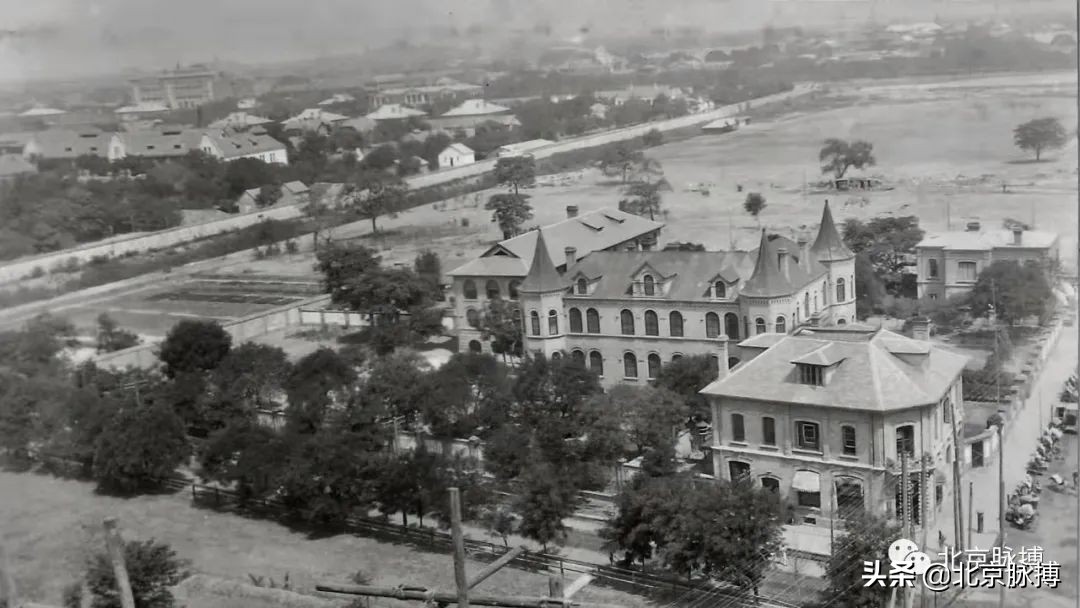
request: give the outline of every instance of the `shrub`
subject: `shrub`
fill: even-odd
[[[468,218],[462,218],[461,221],[461,226],[464,227],[469,227],[470,223]]]
[[[124,548],[125,561],[136,606],[140,608],[171,608],[176,605],[170,589],[187,577],[187,562],[178,558],[173,550],[166,544],[150,540],[126,542]],[[93,608],[120,608],[121,604],[112,563],[107,553],[101,552],[90,559],[85,576],[88,589],[93,597],[92,604]],[[64,597],[65,607],[80,606],[82,589],[76,584],[66,590]]]
[[[286,251],[290,254],[294,254],[298,253],[299,249],[298,244],[295,239],[288,239],[285,244]]]

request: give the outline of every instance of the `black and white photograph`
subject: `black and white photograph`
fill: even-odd
[[[1080,329],[1077,318],[1080,206],[1078,1],[1060,0],[0,0],[0,608],[1080,608]]]

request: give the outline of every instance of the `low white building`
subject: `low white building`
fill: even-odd
[[[424,112],[399,104],[387,104],[379,107],[377,110],[366,115],[366,118],[376,121],[387,120],[400,120],[415,117],[423,117],[428,115]]]
[[[215,129],[230,128],[246,128],[268,124],[273,122],[272,120],[242,111],[230,112],[226,117],[210,123],[209,127]]]
[[[530,154],[536,150],[554,144],[551,140],[538,139],[502,146],[496,150],[496,157],[500,158],[509,157],[525,156]]]
[[[264,132],[256,131],[242,133],[224,129],[222,130],[209,130],[204,133],[198,148],[208,154],[226,162],[244,158],[256,158],[266,163],[288,165],[287,147]]]
[[[475,163],[475,153],[472,149],[461,143],[453,143],[438,154],[438,162],[439,168],[447,168],[461,166]]]

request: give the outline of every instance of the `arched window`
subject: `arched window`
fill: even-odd
[[[558,326],[558,313],[554,310],[550,310],[548,314],[548,331],[549,335],[556,335],[559,333]]]
[[[682,314],[676,311],[669,314],[669,332],[672,337],[684,337],[683,319]]]
[[[775,323],[775,333],[786,333],[786,321],[785,317],[781,315],[776,318]]]
[[[810,307],[809,292],[805,292],[803,300],[803,317],[807,320],[810,316]]]
[[[648,336],[659,336],[658,321],[658,317],[656,313],[650,310],[645,312],[644,318],[645,328],[645,334]]]
[[[653,277],[650,275],[645,275],[643,279],[643,287],[644,295],[649,296],[655,295],[655,283]]]
[[[628,310],[624,310],[620,312],[621,333],[624,335],[634,335],[635,331],[633,314]]]
[[[632,353],[625,353],[623,358],[624,368],[624,377],[629,378],[637,378],[638,374],[636,356]]]
[[[469,326],[475,328],[479,327],[480,318],[478,313],[476,309],[469,308],[466,312],[466,319]]]
[[[482,353],[482,346],[480,342],[476,340],[471,340],[468,345],[470,353]]]
[[[720,326],[719,317],[716,313],[711,312],[707,313],[705,318],[706,322],[706,338],[717,338],[720,334]]]
[[[659,354],[651,354],[647,356],[648,375],[648,379],[655,379],[659,374],[661,367],[661,360]]]
[[[536,336],[540,336],[540,322],[538,313],[535,311],[530,312],[530,330],[532,335]]]
[[[755,326],[756,334],[762,334],[767,332],[767,326],[766,322],[764,318],[758,317],[755,321]]]
[[[725,333],[730,340],[738,340],[740,335],[739,328],[739,323],[738,316],[734,313],[727,313],[724,318],[725,324]]]
[[[683,355],[677,353],[673,355],[672,356],[672,362],[674,362],[678,361],[683,358]]]
[[[475,282],[471,279],[467,279],[464,283],[463,289],[464,293],[464,298],[468,300],[473,300],[477,299],[477,290]]]
[[[838,318],[837,324],[838,326],[842,326],[846,325],[846,320],[842,318],[840,318],[839,320]]]
[[[591,334],[596,334],[600,333],[600,324],[598,312],[595,309],[591,308],[586,311],[587,332]]]
[[[836,284],[836,293],[837,303],[841,303],[846,302],[846,288],[845,279],[839,278]]]
[[[561,352],[555,351],[557,352],[552,353],[551,357],[552,361],[556,361],[561,360],[562,356]]]
[[[820,311],[819,304],[819,300],[818,295],[816,292],[814,295],[813,302],[814,310],[816,313],[819,309]]]
[[[571,354],[573,362],[582,368],[586,367],[585,366],[585,353],[580,350],[573,350]]]
[[[582,333],[582,318],[580,310],[576,308],[571,308],[569,311],[569,315],[570,333]]]
[[[586,295],[588,291],[588,281],[584,278],[578,278],[576,285],[576,293],[579,295]]]
[[[726,284],[722,281],[716,281],[713,286],[713,294],[715,298],[726,298]]]
[[[500,287],[497,281],[493,280],[489,280],[486,284],[486,294],[488,299],[498,299],[501,295],[500,291]]]
[[[603,359],[601,353],[598,351],[592,351],[589,355],[589,368],[599,376],[603,376],[604,373],[603,368]]]
[[[513,300],[517,300],[519,297],[518,289],[521,282],[520,280],[515,279],[509,282],[508,291],[509,297]]]

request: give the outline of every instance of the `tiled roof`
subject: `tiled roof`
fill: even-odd
[[[84,155],[106,156],[109,141],[111,136],[97,129],[67,130],[52,129],[35,133],[32,143],[36,146],[36,153],[45,159],[69,159]]]
[[[272,120],[245,112],[232,112],[223,118],[209,124],[209,128],[243,127],[246,126],[254,126],[266,124],[273,122]]]
[[[560,265],[565,255],[565,247],[576,247],[579,258],[593,251],[600,251],[661,228],[664,224],[611,208],[604,208],[543,227],[544,241],[551,259]],[[532,263],[538,232],[534,230],[501,242],[491,248],[480,257],[450,272],[450,276],[525,276]]]
[[[467,146],[461,143],[453,143],[439,153],[439,156],[450,153],[468,156],[474,154],[473,150]]]
[[[444,117],[463,116],[468,116],[488,114],[496,114],[509,112],[510,108],[492,103],[482,99],[469,99],[441,115]]]
[[[519,288],[519,292],[532,293],[543,293],[563,290],[563,281],[555,267],[544,241],[543,233],[537,229],[534,251],[529,272]]]
[[[376,121],[373,120],[364,116],[358,116],[341,122],[336,126],[343,128],[351,128],[362,133],[373,130],[376,126]]]
[[[588,296],[572,296],[607,299],[625,298],[627,290],[640,271],[647,266],[653,272],[664,278],[663,294],[659,289],[655,297],[672,300],[709,300],[708,292],[715,279],[722,274],[733,276],[737,280],[746,280],[753,267],[753,254],[745,251],[722,252],[680,251],[620,252],[607,252],[599,251],[587,255],[565,274],[567,286],[580,274],[595,282]]]
[[[165,104],[158,102],[147,102],[139,104],[120,107],[114,111],[117,114],[159,113],[167,112],[169,109]]]
[[[206,134],[226,158],[238,157],[251,154],[281,150],[286,146],[265,133],[245,132],[239,132],[228,130],[208,130]]]
[[[855,255],[846,247],[835,225],[827,200],[824,206],[822,218],[817,238],[811,247],[811,251],[819,261],[832,261],[849,259]]]
[[[806,328],[784,337],[763,353],[739,366],[724,378],[713,382],[700,392],[705,395],[726,398],[739,398],[833,408],[884,412],[937,403],[961,373],[968,357],[931,345],[926,354],[912,356],[908,353],[920,343],[884,329]],[[823,387],[801,384],[795,362],[821,358],[824,365],[835,365],[834,372]]]
[[[951,250],[968,250],[975,251],[990,250],[996,248],[1050,248],[1058,239],[1058,235],[1050,232],[1029,230],[1021,232],[1021,245],[1014,245],[1014,234],[1008,229],[980,232],[966,232],[956,231],[933,233],[927,233],[917,247],[938,247]]]
[[[366,118],[377,121],[382,120],[402,119],[412,117],[426,116],[426,113],[409,107],[398,104],[389,104],[379,107],[377,110],[366,115]]]
[[[23,174],[37,172],[36,166],[28,161],[18,154],[4,154],[0,156],[0,177],[8,177]]]
[[[137,156],[182,156],[199,147],[202,135],[202,131],[192,129],[174,130],[146,129],[116,134],[124,145],[124,151],[126,155]]]
[[[283,128],[287,130],[297,129],[302,130],[314,130],[323,125],[330,125],[348,120],[348,116],[325,111],[320,108],[309,108],[302,111],[301,113],[282,122]]]
[[[827,270],[813,259],[802,260],[798,245],[789,239],[776,235],[768,236],[763,230],[753,273],[742,288],[740,294],[755,297],[774,297],[792,294],[812,281],[827,273]],[[788,254],[787,273],[785,274],[779,262],[779,249],[786,249]]]

